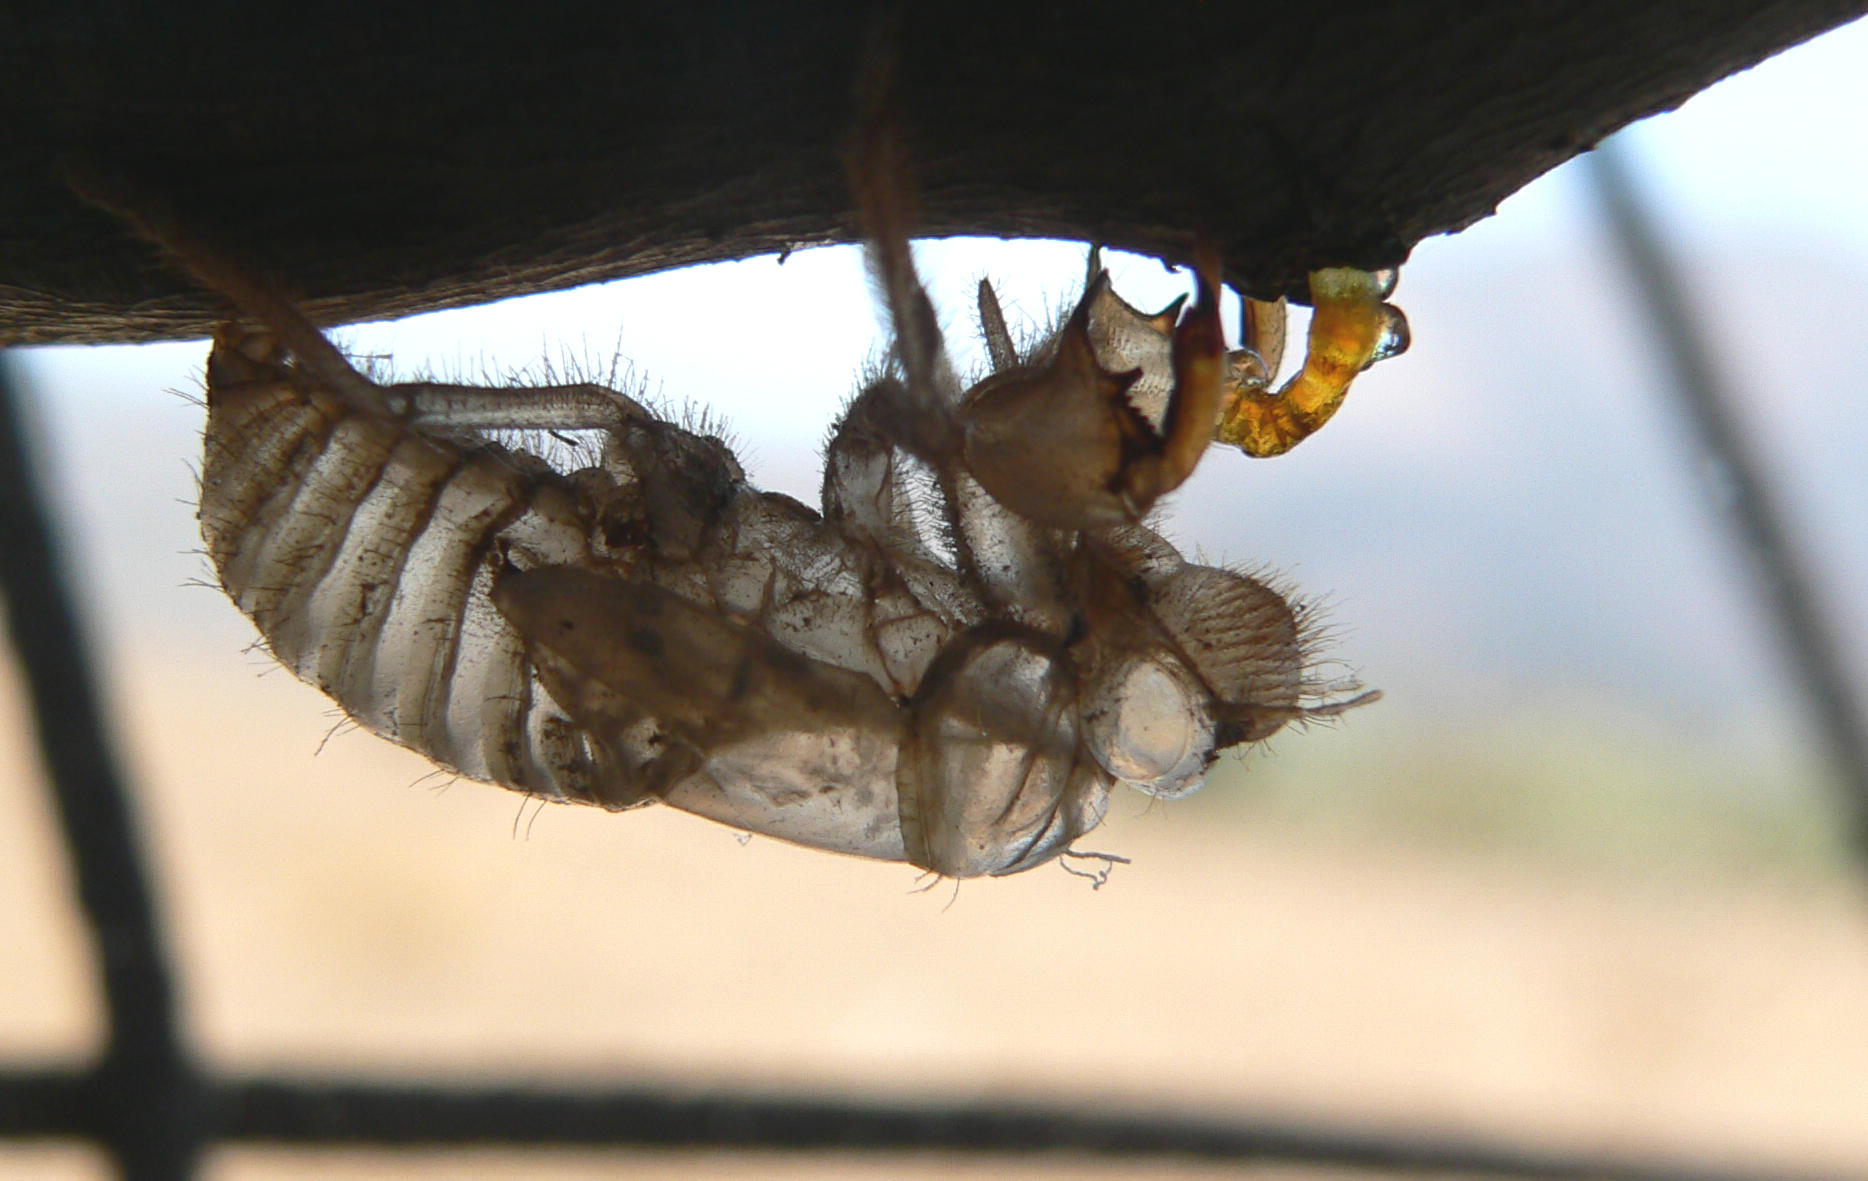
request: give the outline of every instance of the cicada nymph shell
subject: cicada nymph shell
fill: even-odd
[[[980,299],[995,372],[962,390],[943,358],[905,358],[854,400],[829,445],[821,511],[753,487],[726,445],[661,419],[624,394],[592,386],[487,391],[426,383],[376,385],[347,367],[307,325],[223,325],[209,359],[200,523],[220,581],[282,663],[332,697],[356,722],[461,774],[544,798],[623,809],[656,801],[754,833],[962,877],[1016,873],[1057,857],[1100,822],[1117,782],[1170,799],[1196,790],[1221,749],[1262,740],[1291,720],[1343,707],[1316,699],[1300,611],[1256,578],[1187,561],[1140,518],[1195,449],[1174,433],[1213,434],[1227,369],[1209,277],[1190,310],[1145,316],[1119,300],[1100,271],[1054,337],[1019,357],[987,284]],[[1076,403],[1083,429],[1047,464],[1034,437],[1025,488],[999,496],[1000,470],[1017,456],[1006,426],[1041,410],[1044,399]],[[572,472],[500,443],[494,432],[516,426],[599,432],[597,461]],[[1123,476],[1092,487],[1078,476],[1113,464]],[[1114,409],[1121,419],[1099,443],[1097,416]]]

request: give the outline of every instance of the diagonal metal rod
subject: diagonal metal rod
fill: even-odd
[[[190,1175],[200,1142],[202,1112],[194,1079],[178,1035],[169,968],[157,927],[148,879],[128,797],[102,714],[87,652],[23,437],[11,357],[0,351],[0,585],[9,633],[29,698],[43,764],[51,783],[99,969],[110,1022],[105,1056],[86,1081],[89,1130],[111,1150],[126,1181],[177,1181]]]
[[[1709,344],[1673,260],[1645,204],[1628,147],[1612,137],[1588,156],[1588,170],[1628,270],[1665,348],[1675,392],[1700,441],[1728,477],[1732,498],[1725,516],[1751,560],[1760,593],[1813,718],[1828,759],[1842,786],[1840,809],[1860,862],[1868,866],[1868,713],[1839,655],[1843,647],[1820,607],[1820,598],[1797,556],[1786,514],[1777,502],[1759,460],[1733,410],[1736,400],[1713,363]]]

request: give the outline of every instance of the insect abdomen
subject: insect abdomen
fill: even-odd
[[[591,745],[540,686],[520,639],[489,600],[494,577],[507,566],[589,565],[587,531],[574,490],[541,463],[489,443],[433,436],[392,417],[352,407],[298,379],[266,339],[230,327],[218,336],[209,371],[209,407],[200,515],[208,551],[226,591],[253,620],[276,658],[330,695],[360,724],[466,775],[549,797],[618,805],[633,802],[607,790]]]

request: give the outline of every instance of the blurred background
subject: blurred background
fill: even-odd
[[[208,580],[192,514],[204,343],[16,353],[158,877],[191,1036],[219,1068],[461,1079],[529,1077],[1119,1104],[1182,1114],[1316,1120],[1504,1138],[1541,1145],[1868,1173],[1868,897],[1843,835],[1835,781],[1726,515],[1731,493],[1687,426],[1580,160],[1532,184],[1471,230],[1419,246],[1395,296],[1414,326],[1413,350],[1368,372],[1328,430],[1275,462],[1213,451],[1170,509],[1167,531],[1191,553],[1275,571],[1325,609],[1332,658],[1385,692],[1382,702],[1223,764],[1189,802],[1118,798],[1090,846],[1132,858],[1099,892],[1055,869],[917,894],[915,870],[792,849],[674,813],[545,809],[477,783],[436,784],[425,761],[337,723],[331,705],[252,649],[254,631]],[[1868,215],[1868,24],[1799,47],[1619,137],[1714,341],[1858,686],[1868,682]],[[857,250],[836,247],[344,330],[344,346],[414,372],[478,377],[622,355],[659,398],[723,418],[756,482],[816,502],[822,439],[883,333]],[[0,682],[0,1061],[50,1061],[95,1053],[103,1019],[12,668]],[[369,1176],[836,1175],[903,1171],[890,1160],[597,1154],[302,1155],[244,1150],[216,1154],[213,1177]],[[923,274],[970,358],[972,285],[991,276],[1013,318],[1044,324],[1081,285],[1080,245],[958,240],[922,245]],[[105,1176],[88,1150],[0,1145],[0,1178]],[[1116,287],[1145,308],[1188,288],[1154,260],[1113,258]],[[1099,1174],[1097,1166],[914,1159],[926,1175]]]

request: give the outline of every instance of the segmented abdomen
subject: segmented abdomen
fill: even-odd
[[[590,565],[587,530],[574,489],[541,462],[490,443],[426,434],[391,416],[350,406],[283,367],[277,345],[263,335],[228,326],[218,333],[210,363],[200,518],[207,549],[227,593],[251,617],[276,658],[332,697],[360,724],[463,774],[547,797],[622,805],[601,789],[606,776],[593,746],[544,690],[517,634],[489,601],[492,580],[505,566]]]

